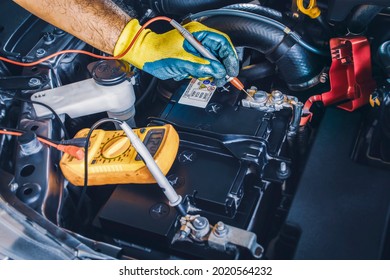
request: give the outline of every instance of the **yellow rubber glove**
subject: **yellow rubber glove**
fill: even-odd
[[[239,71],[239,64],[237,55],[231,42],[227,35],[197,22],[191,22],[184,26],[199,41],[215,55],[220,61],[215,61],[204,58],[189,44],[177,30],[172,30],[162,34],[155,33],[148,29],[143,30],[130,51],[122,58],[135,66],[163,80],[171,78],[178,80],[191,77],[199,78],[214,77],[217,86],[223,86],[226,82],[225,78],[226,74],[233,77],[237,76]],[[119,55],[128,47],[137,32],[141,27],[136,19],[132,19],[125,27],[116,44],[114,51],[114,55]]]

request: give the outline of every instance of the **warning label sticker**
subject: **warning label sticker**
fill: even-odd
[[[217,88],[213,82],[209,80],[199,80],[193,78],[178,102],[180,104],[204,108],[206,107],[216,89]]]

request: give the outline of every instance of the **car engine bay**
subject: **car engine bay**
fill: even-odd
[[[34,66],[22,66],[0,60],[0,226],[3,230],[0,247],[0,257],[7,259],[389,259],[390,253],[390,5],[388,0],[252,1],[246,4],[229,1],[138,0],[116,2],[143,24],[159,15],[169,16],[182,23],[195,20],[229,35],[240,59],[240,79],[250,96],[228,84],[218,89],[211,79],[160,80],[122,61],[97,59],[78,53],[63,53]],[[36,17],[9,0],[0,3],[0,56],[23,63],[29,63],[64,50],[80,50],[107,56],[84,42]],[[148,162],[122,130],[124,125],[130,126],[152,155],[169,183],[168,190],[156,183],[143,162]],[[172,29],[167,23],[159,22],[148,26],[157,33]],[[84,157],[77,158],[84,146],[89,147]],[[172,199],[177,194],[180,199],[180,210]]]

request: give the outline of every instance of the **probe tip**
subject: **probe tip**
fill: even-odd
[[[249,97],[250,97],[251,100],[255,100],[254,99],[245,89],[242,89],[243,92]]]

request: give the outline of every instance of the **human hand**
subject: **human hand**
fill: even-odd
[[[191,77],[202,78],[213,77],[217,86],[223,86],[226,82],[225,76],[237,77],[239,70],[239,64],[237,55],[231,42],[227,35],[223,33],[197,22],[191,22],[184,26],[199,42],[213,53],[220,61],[216,61],[204,58],[189,44],[177,30],[172,30],[162,34],[158,34],[148,29],[142,31],[135,43],[123,59],[135,66],[163,80],[171,78],[178,80]],[[134,19],[129,22],[120,36],[114,50],[114,55],[118,55],[125,50],[132,40],[140,27],[137,20]]]

